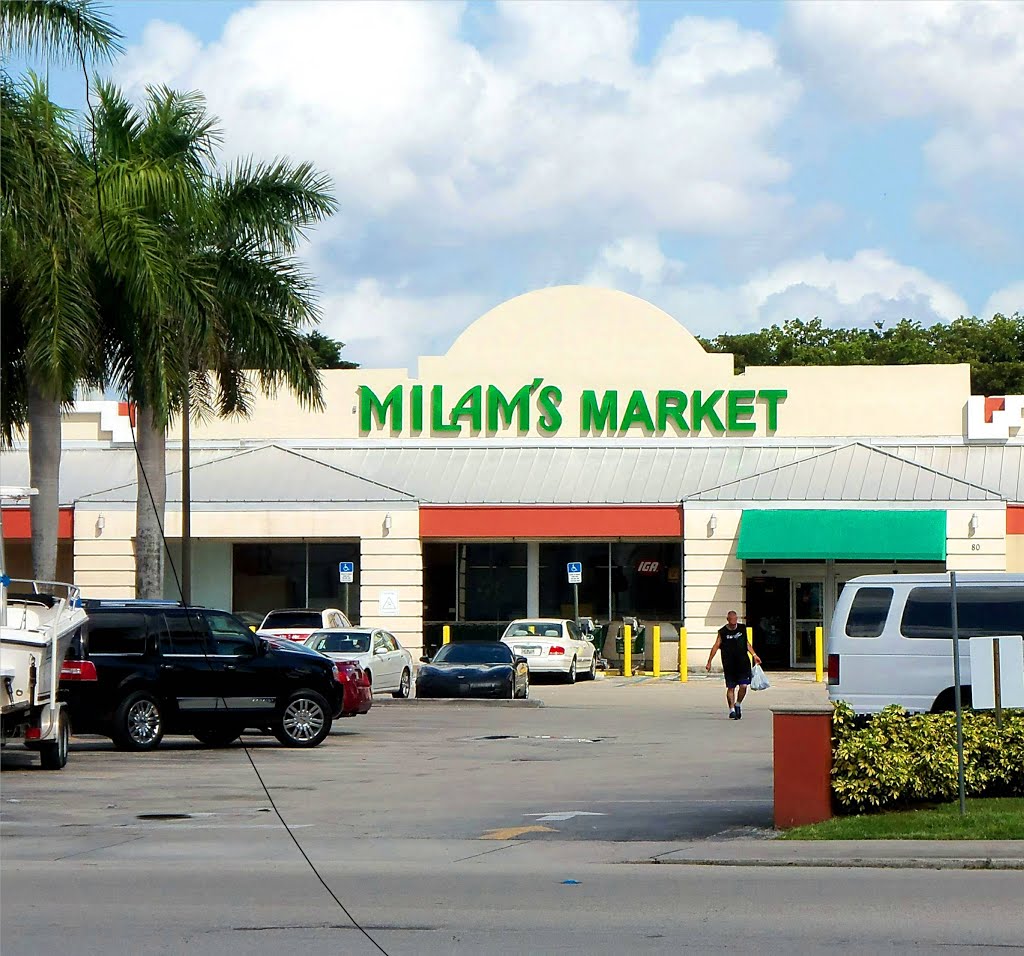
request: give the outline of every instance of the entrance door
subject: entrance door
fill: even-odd
[[[772,577],[748,578],[746,583],[747,605],[747,615],[746,622],[752,629],[754,647],[766,668],[788,668],[791,662],[790,645],[790,582],[788,578]]]
[[[792,581],[793,597],[793,666],[815,666],[815,632],[817,627],[824,627],[824,580],[795,578]]]

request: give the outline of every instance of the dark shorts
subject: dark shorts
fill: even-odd
[[[751,668],[749,658],[744,658],[743,663],[739,663],[734,666],[723,666],[725,680],[727,689],[733,689],[741,685],[749,685],[752,677]]]

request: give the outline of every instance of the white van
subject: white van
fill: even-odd
[[[860,576],[846,583],[837,603],[828,639],[828,679],[830,699],[846,701],[857,713],[876,713],[892,703],[914,712],[943,711],[954,708],[950,575],[942,574],[899,574]],[[971,705],[969,637],[1017,635],[1024,633],[1024,574],[957,572],[958,617],[963,705]]]

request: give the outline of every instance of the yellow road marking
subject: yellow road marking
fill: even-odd
[[[537,824],[529,825],[491,830],[484,834],[478,839],[494,840],[503,841],[513,839],[528,833],[543,832],[558,832],[552,828]]]

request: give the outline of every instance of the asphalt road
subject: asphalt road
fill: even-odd
[[[768,694],[751,698],[742,722],[727,721],[719,684],[659,685],[604,681],[589,685],[536,687],[545,708],[383,702],[364,718],[341,722],[326,744],[310,752],[286,750],[267,738],[249,738],[250,753],[283,817],[330,887],[387,953],[604,953],[705,951],[948,952],[950,947],[1024,949],[1024,873],[673,866],[639,863],[688,839],[719,841],[763,831],[772,818],[769,702],[818,699],[822,690],[802,681],[782,682]],[[3,754],[0,945],[5,956],[46,953],[379,953],[320,885],[280,823],[241,747],[210,751],[185,738],[170,738],[156,754],[120,754],[99,738],[77,738],[66,771],[45,774],[17,751]]]

